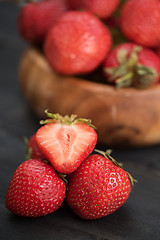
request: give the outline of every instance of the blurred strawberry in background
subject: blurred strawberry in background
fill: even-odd
[[[137,45],[133,43],[123,43],[114,48],[104,62],[104,71],[108,82],[116,84],[117,87],[126,87],[135,86],[138,88],[144,88],[156,83],[159,82],[160,76],[160,59],[158,55],[153,51],[150,49],[140,46]]]
[[[60,74],[77,75],[89,74],[94,75],[95,69],[101,69],[101,74],[95,78],[98,83],[103,74],[103,67],[107,79],[106,83],[111,84],[115,84],[122,87],[147,87],[159,81],[159,73],[160,31],[159,27],[160,19],[160,4],[159,0],[141,0],[137,1],[133,0],[112,0],[82,0],[78,1],[72,0],[52,0],[38,1],[34,0],[30,1],[28,0],[20,12],[18,19],[18,26],[21,36],[29,43],[34,43],[36,47],[41,47],[45,57],[52,68]],[[129,54],[124,56],[120,53],[122,45]],[[140,47],[141,51],[132,51],[134,45]],[[111,53],[108,58],[109,51]],[[104,58],[106,62],[103,64]],[[118,54],[118,61],[116,54]]]
[[[44,46],[44,52],[47,59],[52,67],[58,72],[62,74],[81,74],[90,72],[99,66],[104,59],[108,53],[111,47],[112,41],[111,35],[107,27],[96,17],[91,13],[83,11],[69,11],[64,14],[48,33]]]
[[[159,28],[160,22],[160,1],[158,0],[130,0],[125,2],[122,8],[121,15],[121,28],[124,35],[130,40],[147,47],[156,47],[160,46],[160,26]]]
[[[30,3],[26,4],[20,12],[18,20],[18,25],[19,31],[22,37],[28,41],[34,43],[42,43],[45,38],[48,31],[62,14],[68,10],[66,0],[50,0],[48,1],[43,1]]]

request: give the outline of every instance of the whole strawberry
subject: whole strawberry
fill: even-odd
[[[104,59],[110,49],[112,41],[110,33],[106,26],[96,17],[92,14],[88,12],[82,11],[69,11],[62,16],[48,33],[45,43],[44,50],[45,55],[53,69],[62,74],[81,74],[90,72],[98,67]]]
[[[110,53],[105,60],[103,65],[104,67],[104,72],[106,76],[107,81],[110,83],[116,84],[117,87],[125,87],[134,86],[138,88],[144,88],[159,82],[160,76],[160,59],[158,55],[150,49],[137,45],[133,43],[123,43],[114,48]]]
[[[22,37],[28,41],[30,42],[37,43],[42,43],[44,40],[48,31],[62,14],[68,10],[67,5],[65,0],[50,0],[48,1],[42,1],[34,3],[29,3],[23,7],[21,11],[20,12],[18,19],[18,25],[19,31]]]
[[[68,1],[70,5],[73,9],[81,8],[91,12],[95,14],[99,17],[103,19],[108,17],[112,15],[113,13],[117,8],[119,4],[120,0],[91,0],[79,0],[81,1],[68,0]]]
[[[130,40],[144,46],[149,47],[156,47],[160,46],[160,27],[159,29],[160,21],[160,1],[158,0],[128,0],[123,6],[121,12],[121,28],[125,36]]]
[[[65,196],[66,188],[65,184],[62,179],[58,176],[56,172],[52,166],[40,160],[36,159],[29,159],[24,162],[18,167],[14,173],[10,183],[6,197],[6,208],[12,212],[17,215],[29,217],[37,217],[46,215],[55,211],[60,207],[63,201]]]
[[[47,160],[51,163],[56,170],[61,173],[70,173],[76,170],[86,157],[91,153],[95,146],[97,142],[97,134],[92,125],[91,126],[91,121],[86,119],[76,118],[76,115],[71,115],[71,118],[67,115],[63,117],[58,114],[51,114],[46,111],[47,115],[50,119],[41,122],[46,125],[44,125],[37,131],[36,136],[36,141],[40,150],[45,155]]]
[[[43,159],[47,160],[40,150],[37,144],[36,140],[36,136],[35,134],[31,136],[28,141],[27,146],[27,150],[26,157],[27,159],[31,158],[34,159],[38,159],[43,160]]]
[[[67,197],[67,202],[71,209],[82,218],[87,219],[97,219],[105,216],[110,214],[114,212],[124,204],[129,196],[131,189],[131,185],[130,178],[133,184],[133,178],[126,172],[122,169],[121,165],[116,162],[109,154],[107,150],[104,156],[98,154],[94,154],[88,157],[80,166],[71,176],[69,180],[68,190]]]

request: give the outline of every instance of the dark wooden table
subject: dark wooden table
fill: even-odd
[[[36,131],[39,126],[39,121],[30,109],[24,99],[19,87],[18,78],[18,66],[21,55],[26,44],[19,36],[16,29],[16,24],[18,9],[13,3],[1,2],[0,5],[0,115],[0,207],[0,239],[5,240],[33,240],[39,240],[44,239],[51,240],[70,240],[74,239],[81,240],[133,240],[160,240],[160,145],[150,147],[141,149],[114,149],[113,154],[119,161],[123,161],[126,168],[138,181],[125,205],[121,207],[118,211],[111,215],[98,220],[83,220],[78,217],[67,207],[66,203],[56,212],[47,216],[39,218],[24,218],[13,215],[5,208],[5,197],[10,180],[17,166],[24,161],[25,151],[25,145],[23,139],[24,136],[30,137]]]

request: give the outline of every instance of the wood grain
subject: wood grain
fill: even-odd
[[[76,113],[79,117],[83,117],[91,119],[93,124],[97,127],[98,136],[98,141],[100,144],[104,144],[108,147],[122,146],[125,147],[137,147],[156,144],[160,142],[160,85],[157,85],[144,90],[140,90],[132,88],[124,89],[116,89],[113,87],[108,85],[92,82],[77,78],[64,76],[60,75],[53,71],[42,54],[37,50],[33,48],[28,48],[24,53],[20,61],[19,72],[20,85],[22,89],[24,96],[31,107],[39,118],[44,118],[44,110],[48,108],[50,112],[70,115]]]

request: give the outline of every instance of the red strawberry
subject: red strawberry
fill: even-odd
[[[28,142],[27,147],[27,159],[31,158],[34,159],[38,159],[42,160],[45,159],[45,158],[41,151],[40,150],[40,149],[37,144],[36,140],[36,136],[35,134],[31,136]]]
[[[121,165],[116,162],[108,153],[108,150],[105,154],[105,157],[99,154],[94,154],[88,157],[80,166],[71,176],[69,180],[68,190],[67,197],[67,202],[71,209],[82,218],[87,219],[95,219],[103,217],[110,214],[114,212],[123,205],[129,196],[131,189],[131,185],[130,178],[133,184],[133,178],[126,172],[122,169]]]
[[[62,14],[67,11],[67,5],[65,0],[51,0],[47,1],[43,1],[35,3],[30,3],[25,6],[20,12],[18,19],[18,23],[19,31],[22,37],[30,42],[42,42],[48,32],[48,31]]]
[[[110,83],[114,83],[119,87],[124,87],[135,86],[140,88],[144,88],[149,86],[158,82],[160,78],[160,59],[159,57],[156,53],[149,49],[136,45],[132,43],[124,43],[119,45],[110,52],[112,53],[109,54],[104,62],[104,71],[106,75],[107,79]]]
[[[6,208],[12,212],[17,215],[31,217],[37,217],[46,215],[55,211],[60,207],[63,201],[65,196],[66,188],[65,184],[61,178],[56,173],[52,166],[40,160],[36,159],[29,159],[22,163],[15,171],[10,183],[6,197]]]
[[[36,134],[36,140],[38,145],[41,150],[47,157],[47,158],[57,171],[63,173],[70,173],[76,170],[85,158],[91,153],[95,146],[97,141],[97,134],[90,123],[90,121],[85,119],[76,119],[76,115],[72,115],[70,118],[67,116],[63,117],[58,114],[51,114],[47,113],[48,116],[53,118],[45,121],[46,125],[41,127]]]
[[[159,29],[160,21],[160,1],[158,0],[137,0],[139,1],[132,0],[128,0],[123,6],[121,12],[121,28],[125,36],[130,40],[147,47],[156,47],[160,46],[160,27]]]
[[[48,33],[47,38],[45,42],[44,50],[46,57],[53,68],[62,74],[81,74],[85,73],[90,72],[99,66],[104,59],[110,49],[111,45],[111,36],[109,30],[105,26],[99,19],[89,12],[69,11],[62,16],[59,20]]]

